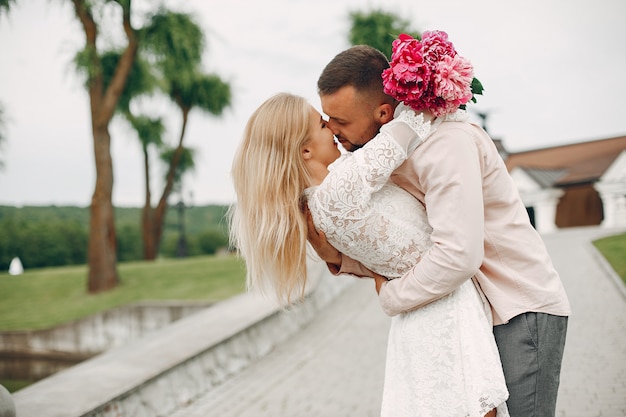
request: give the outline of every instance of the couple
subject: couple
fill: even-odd
[[[560,368],[569,308],[566,295],[539,236],[531,226],[524,207],[490,137],[478,127],[466,122],[463,112],[454,111],[469,100],[468,94],[454,95],[447,89],[438,97],[425,84],[442,77],[442,68],[459,68],[461,83],[467,83],[467,63],[460,60],[442,32],[425,33],[421,43],[402,37],[395,42],[391,68],[382,52],[360,45],[340,53],[326,67],[317,83],[324,112],[329,118],[327,123],[304,99],[283,93],[266,101],[250,118],[232,169],[237,197],[231,228],[233,240],[247,261],[249,286],[272,291],[285,300],[305,286],[306,235],[333,272],[375,278],[383,310],[392,317],[382,407],[384,416],[475,416],[492,415],[520,417],[554,415]],[[423,61],[436,69],[417,68],[423,84],[413,90],[414,97],[398,95],[389,85],[393,76],[406,77],[406,67],[397,63],[411,48],[422,51]],[[318,233],[309,226],[299,207],[306,200]],[[333,135],[351,153],[341,157],[333,142]],[[486,315],[480,298],[484,294],[491,308]]]

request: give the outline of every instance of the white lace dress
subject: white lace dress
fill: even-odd
[[[491,325],[480,296],[472,281],[468,281],[450,295],[414,311],[393,317],[389,334],[381,416],[387,417],[423,416],[432,417],[480,417],[497,407],[499,417],[509,416],[505,403],[508,395]],[[389,278],[400,277],[411,268],[431,246],[429,225],[424,207],[418,200],[389,180],[391,174],[406,158],[443,120],[439,118],[432,125],[419,114],[403,111],[395,120],[381,129],[381,133],[360,150],[343,156],[329,167],[330,173],[320,186],[309,188],[305,192],[315,225],[337,249],[374,271]],[[407,139],[407,124],[417,135]]]

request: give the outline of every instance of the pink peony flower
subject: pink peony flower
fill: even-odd
[[[471,64],[465,59],[457,55],[453,57],[444,56],[442,60],[436,63],[433,79],[435,88],[433,93],[437,96],[442,98],[447,101],[456,103],[457,107],[468,102],[472,97],[471,84],[473,77],[473,70]]]
[[[413,59],[417,57],[421,57],[422,53],[422,44],[417,40],[408,35],[404,34],[400,34],[398,39],[394,40],[392,44],[393,50],[392,56],[392,60],[401,61],[412,62]]]
[[[473,95],[471,87],[473,76],[473,69],[469,61],[458,55],[446,33],[442,31],[424,32],[421,42],[405,34],[401,34],[393,43],[392,59],[389,68],[383,71],[382,78],[385,93],[390,95],[409,106],[417,111],[428,110],[438,117],[448,113],[452,113],[472,99]]]
[[[423,52],[425,61],[430,65],[434,65],[446,56],[455,56],[457,53],[452,43],[448,41],[448,36],[446,32],[440,31],[427,31],[423,34],[421,42],[423,45]]]

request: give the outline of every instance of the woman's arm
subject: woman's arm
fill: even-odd
[[[371,196],[388,182],[393,171],[405,161],[408,153],[412,152],[433,130],[429,122],[424,120],[423,115],[410,110],[406,110],[397,115],[396,119],[382,127],[380,133],[360,150],[354,152],[329,168],[330,172],[321,185],[307,192],[308,203],[314,223],[317,227],[312,227],[309,223],[309,240],[320,257],[326,261],[331,272],[337,273],[347,259],[345,255],[355,259],[361,259],[358,251],[354,252],[360,241],[359,234],[369,227],[378,228],[375,217],[371,217]],[[359,268],[348,272],[360,276],[373,276],[367,268]],[[333,246],[326,244],[326,237]],[[366,222],[371,226],[364,227]],[[352,264],[359,265],[353,260]]]
[[[317,215],[316,222],[319,226],[322,219],[335,218],[357,219],[363,215],[358,213],[367,207],[371,194],[382,187],[389,179],[393,171],[406,160],[408,154],[412,153],[435,129],[422,113],[417,114],[409,108],[401,104],[397,108],[394,120],[381,127],[380,133],[363,147],[342,160],[340,167],[335,167],[314,194],[309,196],[309,203]],[[309,211],[307,211],[308,227],[308,239],[317,253],[327,264],[332,274],[348,273],[359,276],[372,276],[371,271],[340,252],[327,241],[324,232],[315,228]]]
[[[338,166],[331,167],[328,175],[320,186],[316,187],[314,195],[309,197],[309,206],[317,225],[319,219],[315,218],[316,214],[321,212],[343,219],[350,218],[358,214],[358,210],[362,209],[367,206],[372,193],[378,190],[389,181],[392,172],[406,160],[408,155],[418,147],[434,129],[429,121],[425,121],[423,115],[405,107],[395,119],[381,127],[379,134],[371,140],[362,148],[354,152],[348,157],[342,159]]]

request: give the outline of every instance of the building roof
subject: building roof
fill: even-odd
[[[570,144],[509,154],[505,162],[509,172],[518,167],[523,169],[539,183],[545,186],[574,184],[594,182],[600,178],[612,164],[622,151],[626,150],[626,135],[613,138]]]
[[[546,188],[551,187],[557,183],[557,181],[567,175],[567,170],[563,169],[556,169],[534,168],[530,168],[521,166],[520,168],[526,172],[534,181],[542,187]]]

